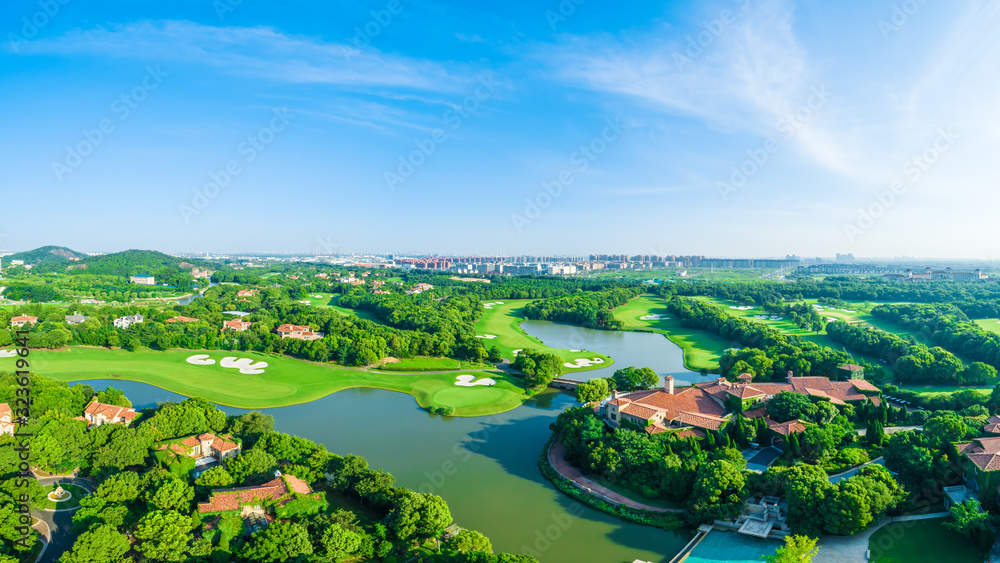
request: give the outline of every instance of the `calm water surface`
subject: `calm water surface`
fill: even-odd
[[[444,418],[422,411],[410,395],[370,389],[351,389],[302,405],[262,410],[274,416],[278,431],[298,435],[325,445],[330,451],[341,454],[352,453],[365,457],[372,467],[383,468],[398,477],[398,485],[445,497],[458,524],[487,534],[496,551],[532,554],[544,563],[626,563],[638,559],[660,563],[667,563],[691,537],[688,531],[670,532],[624,522],[586,507],[556,490],[539,472],[536,458],[550,434],[549,426],[561,411],[576,404],[572,396],[549,389],[515,410],[494,416],[473,418]],[[658,334],[607,332],[532,321],[524,329],[553,346],[597,350],[615,357],[617,369],[629,365],[648,366],[684,381],[701,380],[701,376],[683,369],[680,349]],[[90,380],[90,384],[102,389],[109,386],[123,389],[137,407],[151,406],[158,402],[183,400],[182,396],[146,384],[115,380]],[[604,370],[585,372],[587,378],[611,375]],[[230,415],[246,411],[222,407]]]

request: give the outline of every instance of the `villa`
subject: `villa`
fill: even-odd
[[[104,424],[122,424],[127,426],[136,418],[136,409],[106,404],[97,402],[95,397],[86,407],[84,411],[84,418],[89,426],[100,426]]]
[[[148,275],[134,275],[130,277],[130,283],[141,285],[155,285],[155,280],[154,276]]]
[[[208,515],[237,512],[246,524],[244,528],[247,535],[264,528],[271,521],[282,512],[286,505],[294,501],[306,501],[319,510],[326,503],[324,493],[314,493],[308,483],[292,475],[284,475],[276,470],[274,479],[261,485],[217,490],[213,491],[207,502],[197,504],[200,515]]]
[[[275,331],[283,338],[290,338],[309,341],[320,339],[324,336],[322,333],[312,331],[310,327],[302,325],[282,324]]]
[[[185,323],[198,322],[200,319],[181,316],[175,316],[175,317],[168,319],[163,322],[168,323],[172,323],[181,322]]]
[[[72,325],[77,325],[81,324],[86,321],[90,317],[76,313],[72,315],[68,315],[64,318],[66,323]]]
[[[254,296],[258,294],[258,290],[254,289],[249,289],[251,290],[240,290],[237,292],[237,296],[240,297],[249,297]]]
[[[113,324],[114,327],[124,329],[128,329],[131,325],[143,323],[144,319],[141,314],[136,314],[136,315],[120,317],[121,318],[114,319]]]
[[[960,457],[960,463],[964,471],[966,486],[979,497],[984,508],[990,509],[997,506],[998,494],[1000,490],[1000,437],[984,437],[975,439],[970,442],[956,444],[956,449]]]
[[[252,322],[244,321],[240,319],[234,319],[234,320],[223,321],[223,331],[228,329],[240,332],[248,330],[252,326]]]
[[[13,411],[8,403],[0,403],[0,434],[4,435],[13,436],[15,431],[15,427],[13,421]]]
[[[197,436],[189,436],[161,443],[153,447],[157,449],[168,449],[177,454],[197,459],[212,458],[216,461],[220,462],[229,457],[241,454],[241,443],[230,435],[220,437],[210,433],[205,433]]]
[[[24,316],[16,316],[11,319],[11,326],[21,328],[26,324],[34,326],[38,321],[38,317],[28,316]]]
[[[994,415],[986,419],[985,423],[982,429],[985,433],[992,434],[1000,434],[1000,416]]]
[[[623,422],[643,428],[653,434],[667,431],[671,428],[696,428],[706,430],[719,430],[726,424],[733,413],[738,412],[749,418],[766,416],[764,405],[778,393],[787,392],[802,394],[842,405],[852,402],[870,401],[876,405],[880,404],[879,389],[864,380],[832,381],[824,377],[795,377],[789,372],[785,383],[764,382],[753,383],[750,374],[742,374],[735,384],[723,379],[700,383],[675,391],[673,376],[666,376],[663,388],[639,391],[622,395],[614,392],[611,399],[601,404],[598,411],[612,427],[618,427]],[[785,437],[792,432],[804,431],[804,425],[798,421],[780,423],[766,419],[769,428]]]

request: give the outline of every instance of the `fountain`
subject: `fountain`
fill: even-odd
[[[63,502],[68,501],[72,497],[72,493],[68,491],[63,489],[61,486],[57,485],[57,487],[54,491],[50,492],[47,496],[50,501],[57,502]]]

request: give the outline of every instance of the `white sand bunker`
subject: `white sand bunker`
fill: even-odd
[[[731,306],[728,308],[732,309],[741,310],[750,310],[754,309],[754,306]]]
[[[572,349],[568,351],[572,352],[581,352],[584,350],[576,349]]]
[[[834,317],[827,317],[825,318],[827,322],[833,322],[839,320],[838,318]]]
[[[497,382],[490,378],[485,378],[476,380],[476,376],[472,375],[460,375],[456,377],[457,380],[455,385],[460,386],[470,387],[482,385],[485,386],[491,386]]]
[[[502,302],[492,302],[490,303],[486,303],[482,306],[486,309],[492,309],[494,305],[501,305],[504,303]]]
[[[667,320],[670,318],[660,314],[649,314],[644,316],[640,317],[640,320]]]
[[[497,335],[486,334],[484,335],[476,335],[476,338],[493,339],[497,338]]]
[[[852,314],[858,312],[854,310],[843,309],[841,309],[843,312]]]
[[[518,356],[519,354],[523,349],[516,349],[512,351],[513,356]],[[1000,323],[1000,321],[997,322]]]
[[[781,316],[770,316],[770,320],[775,321],[779,321],[783,320],[783,317]]]
[[[265,372],[264,368],[268,368],[269,364],[265,362],[255,362],[249,358],[225,357],[220,362],[220,367],[238,369],[243,374],[261,374]]]
[[[601,358],[585,359],[587,358],[582,358],[575,360],[575,362],[567,362],[563,365],[568,368],[576,368],[576,369],[604,363],[604,360]]]
[[[191,364],[198,365],[212,365],[216,363],[215,360],[209,359],[209,355],[205,354],[199,354],[188,357],[186,361]]]
[[[17,355],[17,351],[13,349],[11,350],[0,350],[0,357],[4,358],[11,357],[16,357]]]
[[[310,297],[317,298],[322,298],[325,296],[321,295],[320,295],[316,294],[318,295],[313,295]]]
[[[311,304],[311,302],[307,300],[299,300],[298,303],[303,304]]]

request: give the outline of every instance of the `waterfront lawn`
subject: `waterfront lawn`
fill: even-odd
[[[732,343],[706,331],[692,328],[683,327],[679,321],[673,318],[667,318],[659,320],[642,320],[641,317],[649,315],[661,315],[665,317],[671,317],[667,310],[665,301],[661,298],[645,295],[633,299],[613,311],[615,318],[622,321],[626,330],[631,330],[660,333],[682,348],[685,367],[692,370],[706,369],[711,370],[719,370],[719,359],[726,349],[740,346],[736,343]]]
[[[500,305],[493,304],[490,309],[485,309],[484,313],[475,326],[476,334],[481,336],[492,335],[497,337],[491,339],[483,338],[483,343],[487,349],[495,346],[500,350],[503,357],[513,361],[515,357],[512,351],[520,349],[533,349],[539,352],[557,354],[567,363],[582,358],[590,359],[601,358],[605,362],[582,368],[566,368],[565,373],[572,378],[572,373],[607,367],[614,362],[610,357],[600,353],[591,351],[574,352],[569,350],[554,348],[546,345],[539,339],[529,335],[519,326],[526,320],[523,315],[523,306],[530,300],[509,300]]]
[[[986,554],[979,551],[961,535],[942,526],[945,519],[931,519],[893,523],[876,530],[869,540],[869,547],[872,556],[871,561],[889,560],[893,563],[919,563],[935,561],[954,563],[979,563],[983,561]]]
[[[490,377],[498,382],[494,387],[460,387],[455,385],[456,372],[436,374],[424,373],[396,374],[339,367],[304,361],[278,355],[249,352],[182,350],[155,351],[143,348],[135,352],[85,347],[71,347],[60,351],[32,350],[32,366],[36,373],[64,381],[80,381],[94,379],[119,379],[142,382],[190,397],[199,396],[221,405],[250,409],[279,407],[309,402],[341,390],[358,387],[377,388],[401,392],[413,395],[421,407],[453,407],[455,416],[478,416],[499,413],[515,408],[528,398],[516,379],[502,372],[467,370],[479,377]],[[242,374],[236,369],[220,367],[218,361],[231,356],[269,363],[263,374]],[[196,354],[208,354],[217,364],[204,366],[188,364],[185,359]],[[15,358],[0,358],[0,371],[13,371]]]
[[[58,502],[52,501],[47,498],[39,505],[35,507],[42,510],[64,510],[74,508],[80,506],[80,499],[89,494],[87,490],[79,486],[71,484],[58,484],[65,490],[71,493],[72,497],[68,500],[63,502]],[[46,494],[55,491],[57,485],[53,484],[42,488]]]

